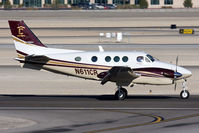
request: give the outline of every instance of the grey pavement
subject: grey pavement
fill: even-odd
[[[0,116],[1,120],[0,125],[0,132],[9,133],[63,133],[75,133],[79,132],[83,133],[120,132],[132,133],[143,132],[179,133],[177,132],[185,133],[188,131],[194,133],[198,131],[199,112],[198,114],[199,107],[198,102],[199,96],[193,96],[187,100],[183,100],[175,96],[132,96],[124,101],[113,100],[109,95],[103,96],[50,96],[28,95],[0,95]]]

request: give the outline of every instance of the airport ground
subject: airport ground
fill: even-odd
[[[148,12],[129,10],[123,11],[49,11],[0,11],[0,132],[9,133],[40,133],[85,132],[89,133],[108,132],[122,132],[133,133],[137,132],[178,133],[194,133],[198,131],[199,115],[199,106],[198,101],[199,87],[199,63],[198,59],[199,49],[198,41],[199,21],[199,11],[192,10],[188,12],[179,10],[159,12],[156,10]],[[66,76],[20,68],[18,63],[12,59],[16,57],[14,46],[10,36],[7,21],[11,19],[24,20],[38,36],[48,47],[87,50],[98,50],[98,45],[102,45],[105,50],[140,50],[145,51],[164,61],[175,63],[176,56],[179,56],[179,64],[192,71],[193,75],[188,81],[188,85],[191,96],[188,100],[183,100],[178,97],[182,87],[179,83],[175,92],[173,85],[167,86],[147,86],[137,85],[132,88],[127,88],[130,95],[125,101],[114,101],[112,95],[115,91],[115,84],[109,83],[103,86],[98,82],[75,78]],[[129,33],[121,43],[117,43],[113,40],[103,40],[103,42],[99,42],[99,32],[124,32]],[[175,24],[179,27],[193,28],[196,31],[194,35],[179,35],[179,29],[170,29],[170,24]]]

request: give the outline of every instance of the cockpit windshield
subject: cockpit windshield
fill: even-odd
[[[148,54],[146,55],[153,63],[156,59],[154,57]]]

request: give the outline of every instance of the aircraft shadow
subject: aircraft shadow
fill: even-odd
[[[54,98],[58,99],[69,100],[89,100],[93,99],[91,100],[107,101],[111,101],[115,100],[114,95],[9,95],[5,94],[7,95],[2,94],[1,96],[0,94],[0,97],[4,97],[21,98],[29,98],[34,99],[35,97],[35,99],[39,98],[46,99],[44,98],[49,99]],[[148,100],[146,99],[150,100],[151,98],[151,100],[166,99],[177,99],[180,97],[178,96],[154,96],[138,95],[129,95],[126,100]]]

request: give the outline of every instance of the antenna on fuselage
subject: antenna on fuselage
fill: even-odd
[[[99,52],[104,52],[104,50],[102,46],[98,46],[99,50]]]

